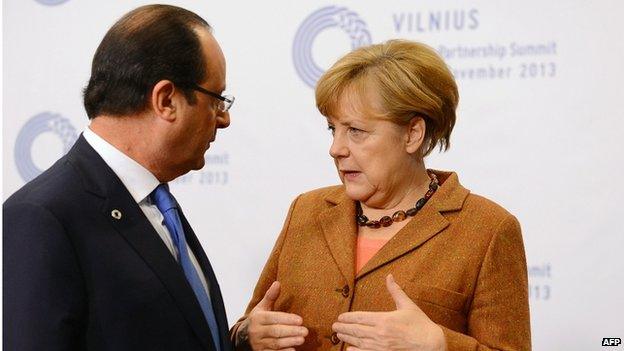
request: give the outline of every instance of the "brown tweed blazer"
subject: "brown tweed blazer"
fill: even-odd
[[[291,205],[285,224],[258,282],[246,314],[259,302],[272,282],[278,279],[283,287],[274,309],[300,315],[310,332],[300,350],[338,350],[344,347],[330,329],[340,313],[351,311],[390,311],[396,308],[385,286],[385,275],[392,273],[396,281],[421,309],[444,330],[449,350],[531,350],[526,260],[519,223],[516,218],[501,207],[482,197],[472,194],[460,184],[455,173],[435,171],[442,185],[423,209],[380,250],[359,272],[355,272],[356,235],[355,204],[346,195],[342,186],[324,188],[300,195]]]

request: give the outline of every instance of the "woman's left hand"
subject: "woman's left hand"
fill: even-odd
[[[351,346],[346,351],[371,350],[403,350],[442,351],[446,350],[446,341],[442,329],[427,316],[407,295],[395,281],[391,274],[386,279],[386,285],[389,292],[396,304],[397,310],[390,312],[348,312],[340,315],[337,322],[333,324],[332,328],[337,334],[338,338]]]

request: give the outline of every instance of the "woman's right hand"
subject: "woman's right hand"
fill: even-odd
[[[263,298],[251,311],[239,327],[236,334],[236,343],[237,349],[241,348],[248,347],[255,351],[272,350],[295,351],[294,347],[303,344],[308,331],[303,325],[303,318],[295,314],[273,311],[273,306],[280,293],[280,283],[276,280],[266,292]]]

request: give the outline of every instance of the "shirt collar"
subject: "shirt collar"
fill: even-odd
[[[88,126],[83,133],[84,138],[90,145],[102,158],[118,177],[136,202],[138,203],[144,200],[160,183],[156,177],[149,171],[137,162],[116,148],[94,132]]]

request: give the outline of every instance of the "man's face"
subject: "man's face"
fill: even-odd
[[[185,172],[202,168],[205,162],[204,155],[211,143],[215,140],[217,129],[229,127],[230,122],[229,113],[220,111],[218,107],[220,100],[214,97],[198,92],[194,92],[197,101],[193,104],[182,103],[178,128],[175,143],[179,146],[175,157],[179,157]],[[225,89],[226,75],[225,59],[220,47],[213,36],[206,29],[196,29],[201,44],[206,63],[207,80],[199,84],[202,88],[221,95]]]

